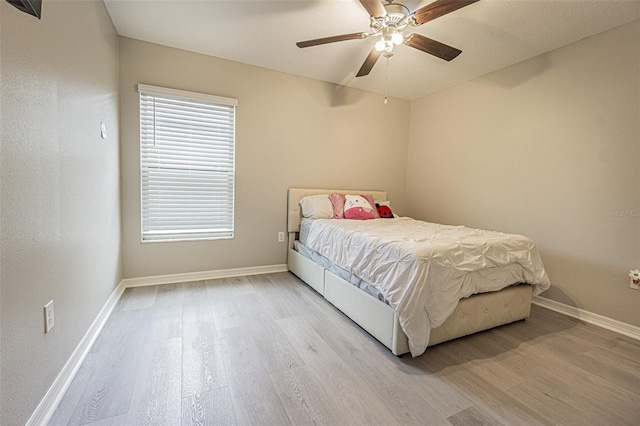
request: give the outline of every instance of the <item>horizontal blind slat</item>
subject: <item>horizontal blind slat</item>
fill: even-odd
[[[234,225],[235,123],[235,106],[208,101],[207,95],[190,94],[198,99],[191,99],[172,89],[158,89],[160,93],[140,92],[140,136],[142,241],[169,241],[226,238],[232,238]]]

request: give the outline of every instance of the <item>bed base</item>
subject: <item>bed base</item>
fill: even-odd
[[[385,346],[395,355],[399,356],[409,352],[407,337],[402,330],[395,310],[390,306],[335,275],[289,247],[288,269]],[[532,287],[525,284],[509,287],[495,292],[478,294],[461,300],[452,315],[440,326],[431,331],[429,346],[527,318],[530,314]]]

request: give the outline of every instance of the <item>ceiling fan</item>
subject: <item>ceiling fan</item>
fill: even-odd
[[[297,42],[298,47],[303,48],[341,41],[360,39],[376,36],[380,38],[368,56],[355,77],[367,76],[381,55],[390,58],[393,54],[393,50],[396,45],[404,44],[430,54],[447,61],[451,61],[460,54],[460,50],[416,33],[405,35],[404,31],[410,26],[415,27],[471,4],[480,0],[437,0],[413,12],[409,11],[407,7],[392,0],[386,0],[386,4],[382,4],[380,0],[359,0],[370,16],[370,24],[371,32],[363,32],[353,33]]]

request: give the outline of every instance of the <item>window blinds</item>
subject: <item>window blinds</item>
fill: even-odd
[[[140,97],[141,220],[142,221],[142,242],[233,238],[234,226],[235,113],[238,100],[144,85],[137,85]]]

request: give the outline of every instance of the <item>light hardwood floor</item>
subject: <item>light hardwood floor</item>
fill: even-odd
[[[431,347],[420,357],[396,357],[289,272],[276,274],[127,289],[51,420],[50,425],[139,425],[217,425],[355,424],[512,425],[547,424],[588,425],[640,424],[640,342],[533,305],[532,316],[527,320]]]

